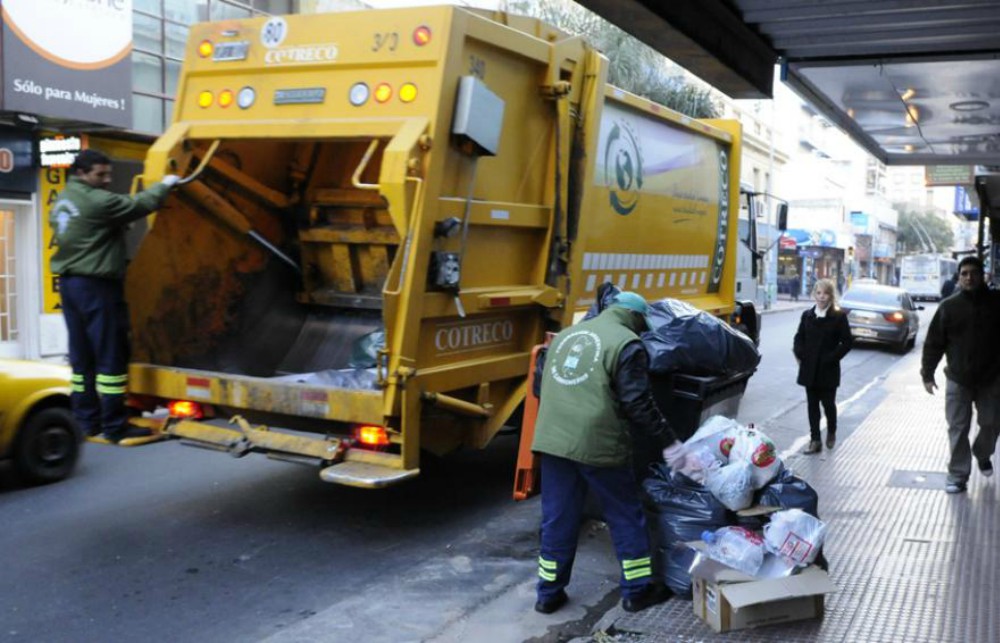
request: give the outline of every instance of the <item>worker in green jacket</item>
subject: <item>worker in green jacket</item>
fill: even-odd
[[[562,607],[568,599],[565,589],[570,579],[587,488],[599,499],[621,566],[620,584],[624,609],[631,613],[669,599],[669,590],[652,581],[650,551],[644,516],[632,467],[630,430],[645,432],[659,442],[668,465],[677,470],[685,465],[684,449],[654,401],[648,375],[649,357],[638,335],[646,329],[647,302],[637,293],[621,292],[600,315],[563,330],[552,341],[546,357],[532,450],[541,455],[542,519],[536,611],[548,614]]]
[[[126,400],[129,320],[123,293],[123,281],[127,262],[125,236],[129,224],[150,214],[160,206],[179,177],[171,175],[132,198],[107,191],[112,175],[111,160],[101,152],[88,149],[79,154],[70,169],[67,185],[52,208],[49,221],[58,247],[51,259],[51,271],[59,276],[59,291],[69,339],[69,354],[72,371],[71,397],[74,415],[87,435],[102,434],[107,440],[116,443],[125,438],[149,433],[127,425]]]

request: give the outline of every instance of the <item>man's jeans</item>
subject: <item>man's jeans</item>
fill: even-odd
[[[973,455],[979,460],[987,460],[993,455],[1000,429],[1000,377],[994,382],[969,388],[946,378],[945,399],[945,408],[951,452],[948,468],[948,482],[962,484],[966,483],[970,475]],[[973,404],[976,410],[979,432],[970,449],[969,437]]]

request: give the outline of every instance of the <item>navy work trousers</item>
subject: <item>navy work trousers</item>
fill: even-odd
[[[554,597],[569,584],[586,494],[589,487],[600,502],[622,570],[620,585],[622,598],[632,598],[641,592],[651,580],[651,566],[645,518],[639,499],[638,486],[630,467],[595,467],[548,454],[541,454],[542,518],[537,594],[540,601]]]
[[[125,404],[127,377],[129,320],[123,293],[123,285],[121,280],[67,275],[60,278],[59,288],[69,340],[69,356],[73,373],[71,397],[74,415],[87,435],[95,435],[102,432],[109,436],[121,436],[126,430],[127,415]]]

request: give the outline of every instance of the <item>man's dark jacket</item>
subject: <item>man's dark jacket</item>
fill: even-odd
[[[963,290],[941,302],[931,322],[923,347],[921,375],[924,382],[933,381],[936,368],[943,356],[948,356],[944,372],[946,377],[964,386],[972,387],[991,383],[1000,373],[1000,293],[988,290],[985,286],[973,291]]]

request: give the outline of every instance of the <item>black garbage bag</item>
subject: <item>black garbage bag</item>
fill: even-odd
[[[714,316],[698,309],[683,301],[667,298],[650,304],[648,316],[651,330],[643,333],[642,338],[650,357],[650,371],[659,373],[680,372],[692,375],[724,375],[753,371],[760,362],[760,354],[751,339]]]
[[[595,298],[595,301],[584,316],[583,320],[587,320],[597,316],[607,308],[613,300],[621,291],[620,289],[610,282],[604,282],[598,287]]]
[[[818,494],[807,482],[798,477],[789,469],[784,469],[773,480],[758,491],[755,500],[755,504],[780,507],[782,509],[800,509],[819,519],[818,510]]]
[[[704,530],[713,531],[729,524],[726,509],[705,487],[690,480],[682,475],[673,473],[665,464],[659,463],[650,466],[651,474],[643,481],[644,497],[650,528],[654,574],[676,594],[687,599],[691,598],[691,580],[688,570],[673,553],[676,547],[685,542],[699,540]]]

